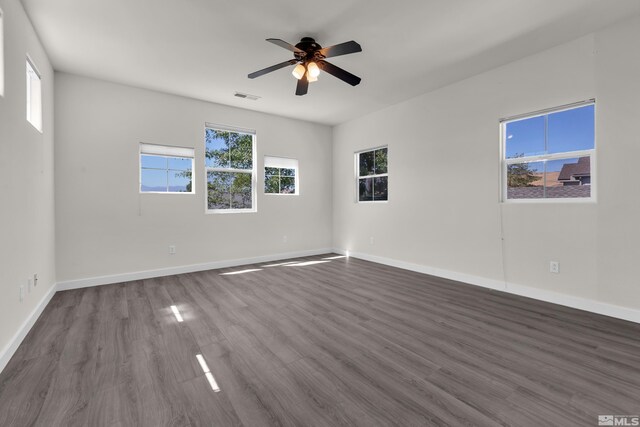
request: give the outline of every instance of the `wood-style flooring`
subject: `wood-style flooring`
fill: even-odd
[[[351,258],[336,258],[334,254],[306,258],[284,265],[260,264],[59,292],[54,297],[0,376],[0,426],[278,426],[429,426],[433,425],[596,426],[598,414],[640,414],[640,325]],[[215,392],[196,356],[201,355],[220,390]],[[179,323],[170,306],[176,306],[184,321]]]

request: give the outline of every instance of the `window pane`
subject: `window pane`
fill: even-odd
[[[373,201],[373,178],[363,178],[359,180],[359,201]]]
[[[231,205],[231,185],[233,181],[234,175],[233,173],[225,172],[207,172],[208,190],[208,209],[229,209]]]
[[[230,135],[230,144],[229,144],[231,155],[231,168],[238,169],[252,169],[253,149],[253,139],[252,135],[231,132]]]
[[[580,150],[594,149],[594,116],[595,108],[593,104],[582,107],[550,114],[548,117],[548,140],[547,149],[549,153],[556,153]]]
[[[295,175],[295,169],[290,169],[284,168],[280,170],[281,176],[294,177]]]
[[[282,177],[280,183],[280,193],[283,194],[294,194],[295,192],[295,178],[293,177]]]
[[[192,164],[192,159],[186,158],[168,157],[168,168],[172,170],[187,171],[191,170]]]
[[[382,174],[387,173],[387,148],[375,150],[375,174]]]
[[[168,184],[170,192],[192,192],[192,175],[191,171],[168,171]]]
[[[218,172],[208,172],[208,205],[209,209],[248,209],[252,207],[252,181],[250,173]]]
[[[591,182],[590,157],[576,158],[548,161],[547,160],[545,177],[546,187],[546,192],[545,196],[548,198],[577,198],[590,197]]]
[[[167,192],[167,170],[141,169],[141,192]]]
[[[27,119],[34,127],[40,131],[42,131],[42,104],[41,83],[41,79],[28,59],[26,62],[27,86],[27,111],[26,113]]]
[[[374,173],[374,151],[368,151],[370,152],[359,153],[359,176],[365,176],[370,175]]]
[[[374,195],[373,200],[387,200],[388,196],[388,177],[380,177],[374,178]]]
[[[265,175],[265,193],[269,193],[271,194],[275,193],[279,193],[279,178],[276,174],[276,176],[271,176]]]
[[[279,174],[279,169],[277,168],[269,167],[265,167],[265,176],[278,176]]]
[[[230,133],[207,128],[205,131],[205,164],[209,167],[230,167],[229,150],[229,143]]]
[[[527,199],[544,198],[544,162],[534,162],[530,163],[518,163],[507,166],[507,199]]]
[[[514,158],[526,156],[544,154],[545,150],[545,120],[544,116],[540,116],[506,123],[505,136],[506,140],[505,145],[505,152],[506,158]]]
[[[236,209],[250,209],[252,206],[252,176],[248,173],[233,173],[232,183],[230,188],[231,194],[231,208]]]
[[[148,155],[141,155],[141,167],[144,168],[160,169],[167,170],[167,157]]]

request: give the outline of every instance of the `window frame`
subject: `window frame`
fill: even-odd
[[[501,167],[500,182],[500,202],[509,204],[536,203],[595,203],[597,199],[597,161],[596,150],[597,146],[596,127],[597,106],[595,98],[587,100],[541,110],[500,119],[499,123],[500,129],[500,163]],[[506,128],[509,123],[539,117],[548,116],[552,114],[584,107],[594,105],[594,147],[591,149],[544,154],[510,158],[506,158],[506,147],[507,141]],[[583,157],[589,157],[591,178],[590,187],[590,197],[541,198],[530,198],[508,199],[507,173],[508,165],[570,159]],[[548,136],[545,130],[545,139]]]
[[[191,195],[196,194],[195,179],[195,172],[194,168],[195,164],[195,155],[193,148],[187,147],[172,146],[155,144],[141,143],[139,145],[138,161],[139,181],[138,190],[139,194],[182,194]],[[168,158],[187,159],[191,159],[191,185],[192,187],[190,192],[162,191],[142,191],[142,155]],[[169,154],[168,151],[175,150],[192,150],[192,155]],[[158,153],[145,152],[145,147],[151,147],[157,149]],[[145,168],[143,169],[160,170],[165,170],[168,172],[172,170],[168,168],[168,163],[167,165],[167,169]],[[167,151],[165,153],[161,153],[163,149]],[[167,189],[169,184],[167,180]]]
[[[355,203],[388,203],[389,199],[388,188],[387,189],[387,200],[367,200],[361,201],[359,198],[359,189],[360,191],[359,180],[362,178],[370,178],[387,177],[388,179],[389,173],[389,148],[388,144],[384,145],[378,146],[357,151],[354,153],[355,175]],[[385,148],[387,149],[387,172],[383,174],[375,174],[363,176],[360,175],[360,165],[359,156],[364,153],[373,152],[380,150]],[[387,183],[388,186],[388,180]]]
[[[267,196],[297,196],[300,194],[299,181],[299,163],[298,159],[291,158],[279,156],[264,156],[264,164],[263,164],[265,171],[263,175],[263,180],[266,176],[266,167],[278,169],[280,171],[283,169],[294,169],[294,178],[295,192],[291,193],[270,193],[265,191],[266,178],[263,187],[263,193]],[[290,167],[270,166],[266,165],[268,164],[267,158],[282,159],[286,161],[295,161],[295,164]],[[278,178],[282,178],[281,173]]]
[[[42,84],[42,75],[32,58],[27,53],[26,58],[25,78],[26,76],[26,119],[38,132],[43,133],[43,107]],[[39,116],[36,124],[32,116],[34,112],[32,106],[32,93],[33,89],[32,84],[32,80],[30,76],[30,69],[37,78],[39,82],[39,110],[37,111]]]
[[[225,125],[222,125],[206,122],[204,129],[206,135],[206,129],[210,129],[218,131],[239,133],[251,135],[252,139],[252,169],[246,169],[210,167],[206,165],[206,137],[203,139],[205,155],[203,160],[204,166],[204,194],[205,214],[224,214],[247,213],[257,213],[257,146],[257,135],[256,130]],[[208,182],[208,176],[209,172],[251,173],[251,178],[252,202],[252,207],[243,209],[234,208],[224,209],[209,209],[208,200],[209,189]]]

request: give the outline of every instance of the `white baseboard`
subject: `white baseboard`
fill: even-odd
[[[56,290],[60,291],[131,281],[187,273],[252,264],[302,257],[319,255],[329,253],[333,250],[329,248],[324,248],[320,249],[283,253],[247,258],[227,260],[158,269],[87,278],[58,282]]]
[[[413,263],[362,253],[355,253],[340,249],[327,249],[322,249],[283,253],[263,256],[190,265],[112,275],[59,282],[51,288],[24,322],[10,341],[0,353],[0,373],[3,370],[36,321],[55,293],[60,291],[171,275],[274,261],[293,258],[320,255],[333,252],[369,261],[483,287],[596,313],[633,322],[640,323],[640,310],[615,305],[521,285],[507,284],[501,281]]]
[[[640,323],[640,310],[597,301],[522,285],[510,284],[499,280],[491,279],[423,265],[362,253],[346,251],[342,249],[334,248],[333,252],[356,258],[430,275],[496,290],[586,311],[633,322]]]
[[[0,353],[0,373],[3,370],[42,312],[56,292],[93,286],[124,282],[178,274],[230,267],[289,259],[332,253],[330,248],[320,249],[275,254],[256,257],[221,261],[151,270],[104,276],[59,282],[51,288],[21,326],[18,331]]]
[[[0,372],[2,372],[15,352],[35,323],[55,293],[56,291],[56,285],[54,284],[37,305],[20,327],[16,333],[5,347],[0,353]]]

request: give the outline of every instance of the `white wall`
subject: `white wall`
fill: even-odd
[[[640,251],[640,187],[637,180],[640,139],[637,124],[640,117],[640,48],[640,19],[636,18],[613,27],[341,125],[334,128],[334,231],[334,247],[364,256],[403,262],[439,270],[451,276],[467,275],[485,283],[518,285],[640,310],[640,288],[635,269]],[[597,98],[596,126],[598,198],[597,203],[500,204],[499,118],[583,100]],[[355,204],[354,151],[384,144],[389,146],[389,203]],[[560,261],[561,274],[549,273],[549,260]]]
[[[57,276],[59,282],[205,263],[327,248],[331,247],[332,212],[331,185],[331,128],[324,126],[130,87],[62,73],[56,73],[56,230]],[[257,213],[205,214],[204,167],[204,122],[254,129],[257,133],[258,186]],[[140,142],[195,147],[195,195],[138,194],[138,147]],[[300,196],[266,196],[263,192],[263,159],[265,155],[298,158],[300,171]],[[177,245],[177,254],[169,256],[168,245]]]
[[[53,71],[46,55],[18,0],[0,0],[0,7],[4,13],[4,69],[5,73],[4,96],[0,96],[0,359],[0,370],[6,361],[4,356],[11,353],[8,347],[43,299],[49,295],[55,283],[54,233],[53,106]],[[42,75],[43,113],[43,133],[39,132],[26,121],[26,53],[31,56]],[[27,280],[37,272],[39,276],[38,286],[28,293]],[[19,288],[22,284],[25,288],[24,302],[19,302]]]

